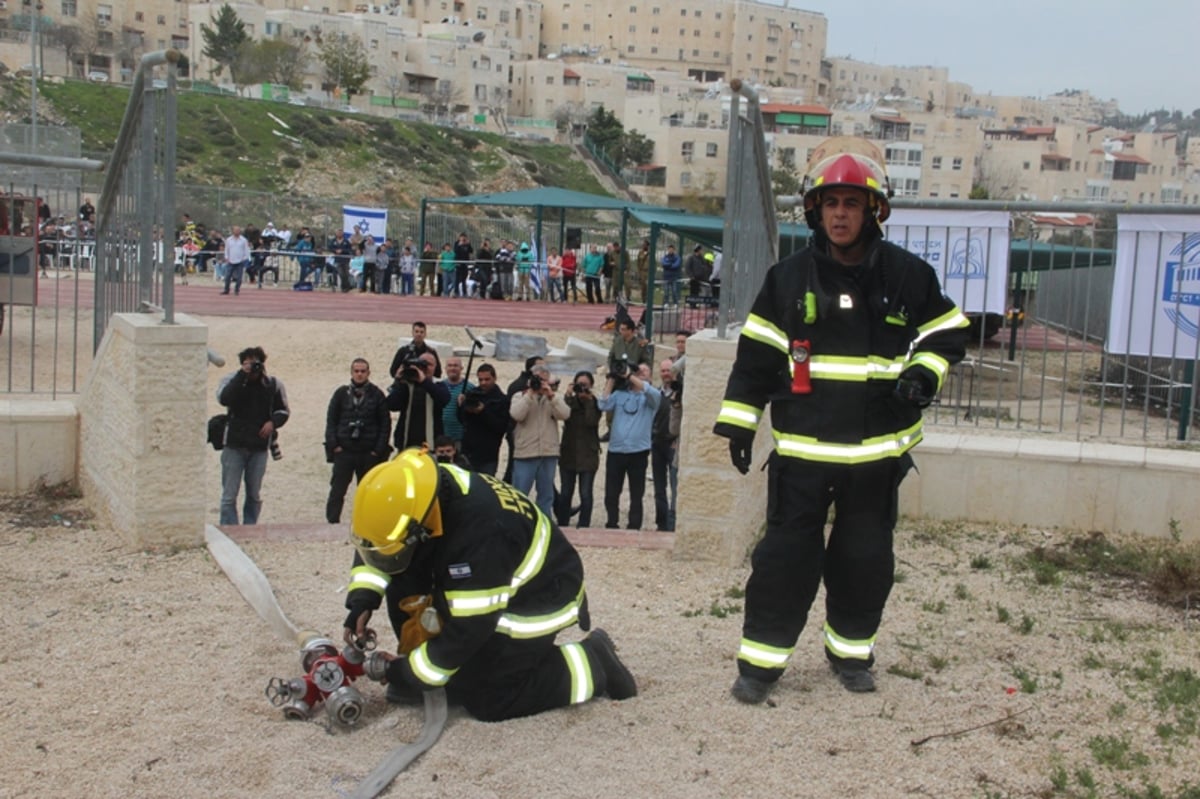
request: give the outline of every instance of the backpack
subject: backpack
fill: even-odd
[[[495,300],[504,300],[503,290],[500,281],[496,279],[489,288],[489,298]]]

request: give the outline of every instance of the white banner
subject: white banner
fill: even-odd
[[[343,231],[352,235],[357,230],[364,236],[371,235],[377,243],[382,243],[386,238],[387,221],[388,213],[386,208],[376,208],[349,206],[343,206]]]
[[[1117,218],[1118,237],[1108,336],[1105,346],[1108,352],[1140,356],[1196,358],[1200,339],[1200,216],[1137,215],[1119,214]]]
[[[966,313],[1005,313],[1008,303],[1009,214],[996,211],[961,211],[898,209],[893,211],[884,228],[887,240],[907,249],[930,263],[938,274],[944,292]]]

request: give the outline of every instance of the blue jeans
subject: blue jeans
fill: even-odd
[[[531,489],[537,490],[535,503],[547,517],[553,519],[554,480],[558,457],[541,457],[539,458],[516,458],[513,462],[513,486],[532,498]]]
[[[235,293],[240,291],[240,287],[242,282],[243,272],[247,262],[243,261],[235,263],[228,263],[224,279],[224,292],[228,293],[232,281],[236,286]]]
[[[219,521],[220,525],[238,525],[237,500],[241,485],[244,480],[246,494],[243,506],[241,524],[256,525],[262,505],[260,492],[267,464],[268,453],[266,449],[255,450],[227,447],[221,451],[222,483],[222,492]]]
[[[674,305],[679,305],[679,288],[680,280],[678,275],[668,276],[664,275],[664,290],[663,305],[671,304]]]
[[[401,273],[401,287],[400,294],[404,296],[411,296],[414,292],[414,274],[405,274]]]

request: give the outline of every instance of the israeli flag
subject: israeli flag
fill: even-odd
[[[544,267],[539,258],[539,249],[533,228],[531,228],[529,240],[532,262],[532,266],[530,274],[530,284],[536,296],[540,298],[542,292],[543,278],[542,271]]]
[[[378,242],[383,242],[386,236],[388,212],[386,208],[374,208],[351,206],[343,206],[343,231],[351,235],[357,230],[363,236],[371,235]]]

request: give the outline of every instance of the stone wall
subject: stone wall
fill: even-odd
[[[75,403],[71,400],[48,400],[16,396],[0,400],[0,454],[0,492],[15,493],[30,491],[40,485],[53,485],[76,482],[78,455],[77,449],[79,422]]]
[[[204,523],[204,485],[207,366],[207,327],[185,315],[176,315],[177,324],[165,325],[156,315],[115,314],[95,357],[80,399],[80,483],[94,512],[109,520],[133,548],[191,546],[203,544]]]

